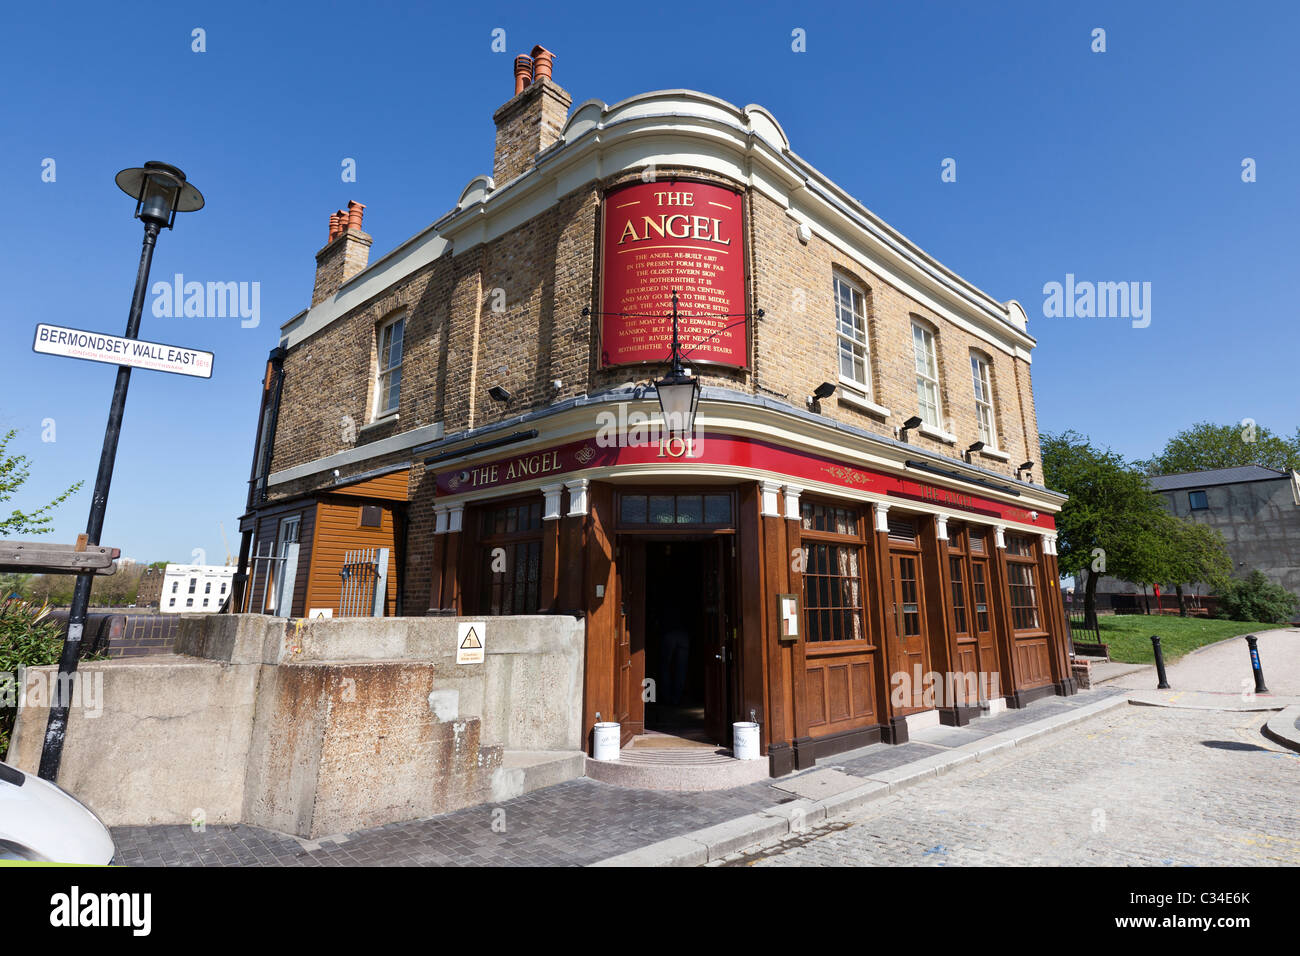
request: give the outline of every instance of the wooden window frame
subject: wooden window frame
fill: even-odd
[[[473,547],[471,592],[476,610],[469,613],[491,616],[502,616],[502,610],[493,610],[494,573],[490,571],[491,552],[498,547],[510,548],[517,558],[519,546],[535,545],[537,549],[538,573],[535,590],[537,604],[521,608],[512,602],[510,615],[541,613],[543,581],[541,564],[543,557],[545,524],[540,494],[485,501],[470,514],[474,532]],[[489,516],[509,508],[537,508],[537,526],[520,531],[485,531],[485,525]],[[515,583],[508,576],[502,583],[502,595],[506,588],[515,588]],[[526,578],[523,583],[524,604],[528,605],[528,586]]]
[[[973,590],[966,541],[966,530],[962,528],[953,529],[950,525],[948,545],[949,566],[947,570],[950,591],[947,596],[952,616],[954,634],[959,637],[975,638],[978,633],[970,627],[974,621],[974,604],[971,598]],[[964,620],[966,627],[959,627],[958,611]],[[954,568],[960,569],[960,577],[954,576],[953,572]],[[958,603],[958,587],[961,594],[961,604]]]
[[[1045,610],[1041,577],[1039,573],[1038,545],[1031,536],[1006,534],[1006,546],[1003,550],[1007,566],[1007,586],[1008,616],[1012,629],[1016,636],[1044,635],[1048,633],[1044,627]],[[1017,612],[1031,607],[1035,620],[1031,626],[1020,627]],[[1029,588],[1033,601],[1032,605],[1016,604],[1017,589]],[[1019,584],[1013,581],[1013,569],[1026,569],[1029,577],[1027,584]],[[1025,555],[1015,554],[1012,544],[1020,540],[1027,543],[1029,554]]]
[[[870,507],[866,503],[817,498],[804,495],[800,503],[800,547],[804,566],[801,599],[803,607],[804,649],[806,655],[839,653],[848,650],[876,650],[876,645],[872,631],[872,617],[869,602],[872,596],[868,571],[869,551],[874,542],[873,519]],[[855,548],[857,552],[857,583],[859,603],[855,609],[860,621],[860,638],[813,640],[812,611],[823,609],[811,607],[808,594],[809,545],[818,543],[838,547]],[[856,533],[850,536],[839,532],[815,530],[804,527],[803,507],[831,508],[854,512],[856,516]],[[837,580],[850,580],[836,575]]]
[[[736,491],[731,485],[718,488],[675,486],[630,486],[617,488],[614,498],[614,528],[619,533],[695,536],[715,534],[735,534],[738,520]],[[624,522],[623,517],[623,499],[627,497],[647,497],[647,518],[649,514],[648,497],[655,496],[673,496],[675,514],[677,498],[697,496],[704,497],[726,495],[729,499],[730,521],[723,523],[681,523],[665,524]],[[705,509],[702,499],[701,515]]]

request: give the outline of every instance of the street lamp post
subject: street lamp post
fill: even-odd
[[[672,290],[672,352],[669,372],[664,378],[654,383],[665,426],[671,436],[692,434],[700,393],[700,383],[683,366],[678,335],[678,293]]]
[[[121,170],[115,178],[117,185],[136,200],[135,216],[144,222],[144,239],[125,336],[130,339],[137,338],[155,243],[162,228],[172,229],[176,213],[200,210],[204,203],[201,193],[188,182],[180,169],[160,162],[148,162],[142,167]],[[54,782],[57,777],[66,733],[73,678],[77,669],[94,572],[82,572],[77,576],[39,768],[39,777]],[[131,371],[130,365],[119,365],[91,505],[86,534],[88,546],[98,545],[102,531]]]

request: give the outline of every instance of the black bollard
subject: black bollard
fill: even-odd
[[[1253,635],[1247,635],[1246,639],[1249,649],[1255,685],[1255,694],[1265,694],[1269,693],[1265,683],[1257,647],[1257,638]]]
[[[1153,647],[1158,679],[1158,684],[1157,689],[1170,689],[1167,679],[1161,645],[1161,638],[1157,635],[1152,635],[1151,639]]]

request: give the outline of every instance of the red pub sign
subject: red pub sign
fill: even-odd
[[[602,214],[601,366],[667,362],[671,352],[671,292],[678,291],[679,338],[685,362],[747,366],[747,328],[745,301],[742,195],[732,190],[705,183],[664,181],[629,185],[606,195]]]

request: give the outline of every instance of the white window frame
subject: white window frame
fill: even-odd
[[[859,285],[836,273],[833,277],[833,295],[837,336],[837,361],[838,377],[841,384],[859,392],[864,397],[870,400],[872,392],[871,357],[866,293]],[[844,374],[843,359],[846,352],[853,357],[853,365],[860,359],[863,372],[862,379]],[[841,306],[841,287],[849,292],[850,320],[847,324],[851,330],[851,334],[845,332],[846,325],[844,311]],[[856,322],[860,319],[861,333],[859,338]]]
[[[990,365],[987,359],[975,351],[971,355],[972,383],[976,408],[976,418],[979,437],[990,450],[999,448],[993,404],[993,394]]]
[[[400,375],[404,353],[405,340],[404,313],[393,317],[379,325],[376,331],[377,361],[377,371],[371,421],[397,413],[400,400]],[[396,363],[391,361],[391,355],[385,356],[385,334],[391,336],[393,327],[401,325],[401,339]],[[399,380],[392,404],[388,405],[387,400],[392,376],[395,372],[399,375]],[[391,353],[391,347],[387,350]]]
[[[916,377],[918,413],[925,423],[938,430],[944,430],[942,403],[937,358],[936,336],[929,328],[918,322],[912,321],[914,361]],[[932,403],[923,400],[923,393],[926,386],[932,389]],[[933,405],[933,420],[927,417],[927,407]],[[918,343],[918,332],[921,339]]]

